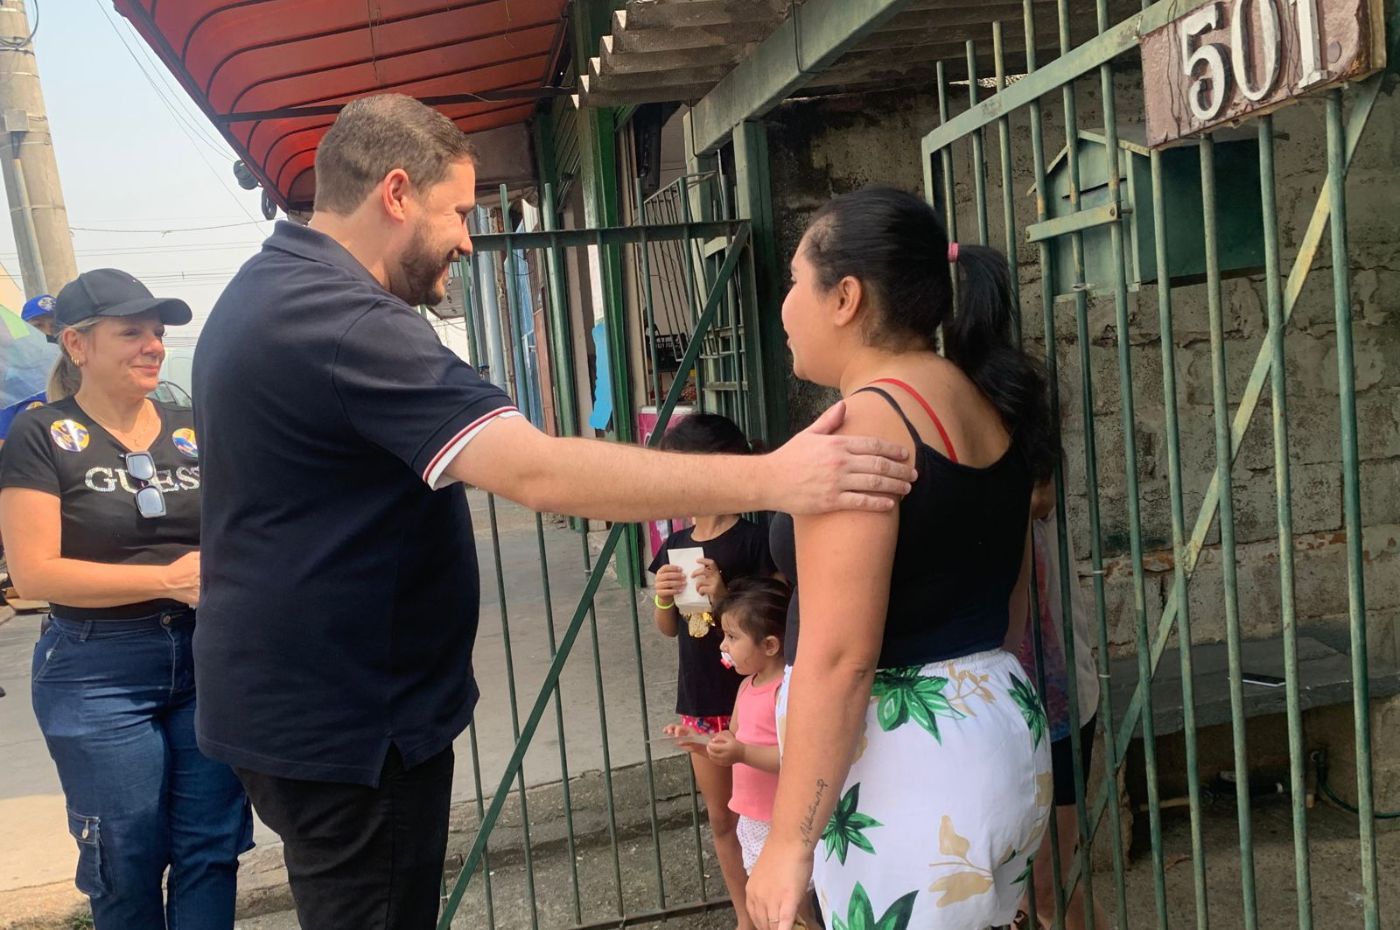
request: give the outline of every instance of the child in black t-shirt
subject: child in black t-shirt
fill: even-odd
[[[666,540],[649,569],[656,574],[655,624],[664,635],[678,639],[679,663],[676,709],[681,721],[665,730],[691,753],[692,768],[705,802],[722,872],[742,930],[752,928],[744,904],[745,872],[737,832],[737,816],[728,807],[733,786],[731,769],[708,760],[703,746],[710,736],[726,731],[742,677],[723,661],[720,645],[724,634],[710,612],[701,611],[682,616],[674,602],[688,582],[682,570],[668,561],[672,549],[702,548],[705,556],[695,574],[697,591],[716,605],[725,597],[727,583],[743,577],[772,577],[778,572],[769,554],[766,530],[737,515],[694,517],[694,526],[675,532]],[[740,428],[727,418],[712,414],[693,414],[673,426],[659,443],[662,450],[691,453],[747,454],[753,451]]]

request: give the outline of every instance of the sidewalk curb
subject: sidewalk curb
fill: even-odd
[[[0,892],[0,930],[72,930],[92,925],[83,921],[88,911],[85,897],[67,882]],[[294,905],[283,863],[280,842],[253,849],[240,863],[237,917],[244,919],[293,909]],[[608,816],[608,785],[603,772],[594,770],[570,777],[569,788],[576,852],[609,847],[614,831]],[[524,798],[530,813],[530,850],[535,860],[568,855],[568,822],[565,816],[563,785],[558,781],[528,788]],[[646,763],[616,769],[611,780],[617,842],[649,837],[653,829]],[[688,760],[682,754],[655,760],[651,769],[657,797],[656,824],[660,831],[688,829],[692,823],[691,785]],[[489,847],[491,869],[521,865],[525,859],[519,789],[513,790],[505,802]],[[445,876],[450,889],[475,841],[479,822],[476,800],[454,802],[451,810]],[[703,804],[699,816],[704,819]]]

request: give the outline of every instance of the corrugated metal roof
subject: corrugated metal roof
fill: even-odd
[[[611,33],[601,39],[597,56],[580,69],[581,102],[585,105],[608,106],[667,101],[694,102],[707,93],[791,14],[794,0],[629,0],[613,17]],[[937,61],[947,61],[949,79],[966,78],[966,41],[976,40],[979,71],[984,78],[992,72],[992,22],[1004,23],[1005,59],[1009,74],[1025,68],[1024,9],[1021,0],[909,0],[900,11],[806,83],[801,92],[806,95],[913,86],[931,88]],[[1039,61],[1042,65],[1057,56],[1059,45],[1055,0],[1033,0]],[[1096,17],[1094,0],[1071,0],[1072,45],[1092,36]],[[1140,8],[1137,0],[1109,0],[1114,19]]]

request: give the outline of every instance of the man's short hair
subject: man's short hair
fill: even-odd
[[[402,168],[416,187],[426,190],[444,179],[452,165],[468,158],[474,162],[477,154],[466,136],[448,117],[404,94],[385,94],[359,98],[346,105],[320,143],[315,160],[315,209],[341,214],[353,213],[389,171]]]

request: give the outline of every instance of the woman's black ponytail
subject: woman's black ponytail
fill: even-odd
[[[955,248],[959,279],[957,311],[943,323],[944,352],[995,405],[1028,460],[1036,482],[1049,479],[1053,471],[1058,443],[1051,426],[1047,400],[1047,383],[1042,366],[1018,347],[1014,340],[1015,313],[1008,261],[1002,253],[989,247],[958,244]]]
[[[933,347],[935,332],[942,326],[946,356],[961,368],[998,409],[1018,448],[1023,452],[1037,481],[1050,477],[1058,446],[1048,412],[1046,380],[1041,365],[1017,347],[1013,337],[1014,315],[1008,260],[998,251],[982,246],[958,245],[953,255],[942,220],[933,208],[916,195],[889,187],[869,187],[831,199],[814,217],[805,236],[806,256],[815,268],[820,285],[828,290],[847,275],[859,279],[871,295],[875,313],[866,330],[871,343],[895,347]],[[954,314],[951,268],[960,271],[958,310]]]

